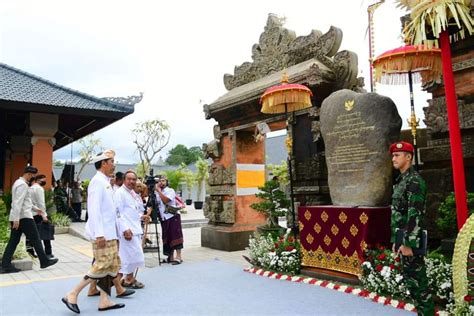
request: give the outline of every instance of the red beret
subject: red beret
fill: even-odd
[[[390,154],[392,154],[394,152],[408,152],[412,154],[414,153],[414,149],[413,145],[407,142],[401,141],[399,142],[393,143],[390,147]]]

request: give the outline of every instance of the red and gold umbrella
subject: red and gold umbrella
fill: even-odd
[[[406,74],[413,73],[420,73],[423,82],[427,82],[441,77],[442,71],[441,50],[437,48],[428,48],[421,46],[407,45],[390,50],[385,52],[373,60],[373,66],[375,70],[375,78],[376,82],[392,84],[406,84]],[[418,75],[415,80],[420,78]]]
[[[288,121],[288,112],[292,112],[308,108],[312,106],[311,99],[313,95],[311,90],[306,86],[299,84],[289,84],[287,73],[283,73],[280,84],[269,88],[264,92],[260,99],[260,103],[262,104],[261,113],[272,114],[285,113],[285,119]],[[287,123],[287,137],[286,144],[288,149],[289,155],[287,162],[288,164],[290,191],[291,209],[293,221],[292,226],[296,239],[297,229],[293,199],[292,170],[291,162],[292,146],[292,140],[288,131],[288,122]]]
[[[408,81],[410,94],[411,116],[407,123],[410,125],[415,149],[415,166],[418,171],[419,161],[417,151],[417,143],[416,139],[417,129],[420,120],[416,118],[414,106],[413,87],[413,82],[420,82],[418,81],[426,82],[438,79],[442,74],[441,50],[437,48],[427,48],[424,46],[407,45],[387,51],[376,58],[373,62],[373,67],[375,70],[375,81],[388,84],[404,84]]]

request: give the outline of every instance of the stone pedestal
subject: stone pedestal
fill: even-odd
[[[201,228],[201,246],[226,251],[236,251],[245,249],[248,245],[249,237],[254,231],[254,229],[241,230],[237,230],[232,227],[227,227],[219,225],[208,225]]]

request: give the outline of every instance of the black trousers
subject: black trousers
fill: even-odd
[[[77,215],[79,219],[81,219],[82,207],[82,203],[80,202],[78,203],[71,203],[72,207]]]
[[[10,237],[7,245],[4,252],[2,260],[2,268],[8,268],[12,266],[11,262],[14,253],[21,238],[21,234],[25,234],[26,238],[29,239],[39,258],[41,264],[45,264],[49,261],[43,248],[36,225],[33,219],[29,218],[20,218],[19,228],[16,230],[12,228],[10,233]],[[10,222],[11,226],[14,223]]]
[[[52,249],[51,240],[43,240],[44,250],[47,256],[48,255],[52,255]],[[34,249],[33,245],[29,239],[27,237],[26,242],[26,248],[29,253],[31,251],[34,255]],[[36,214],[33,218],[36,224],[42,221],[43,221],[43,218],[41,216],[37,215]],[[41,240],[41,235],[40,238]]]

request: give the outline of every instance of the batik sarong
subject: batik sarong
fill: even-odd
[[[117,276],[121,263],[120,259],[118,255],[118,245],[117,240],[107,240],[105,248],[98,248],[96,241],[92,241],[94,261],[90,269],[84,278],[89,278],[97,280],[97,286],[104,291],[110,296],[110,290],[113,283],[113,279]]]
[[[178,249],[183,249],[183,235],[182,231],[180,214],[177,214],[169,219],[161,222],[162,231],[163,251],[164,255],[169,256],[171,255],[173,250]]]

